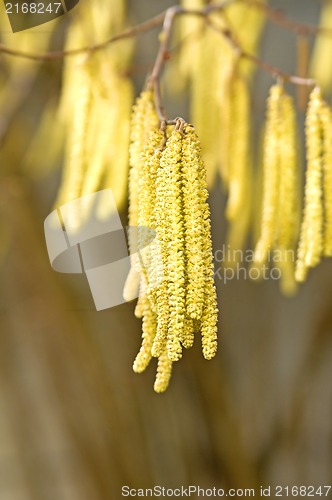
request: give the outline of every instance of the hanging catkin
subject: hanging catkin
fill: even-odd
[[[153,93],[150,91],[143,91],[137,99],[132,112],[131,124],[129,158],[129,215],[128,219],[129,225],[129,246],[131,262],[131,266],[124,290],[123,294],[125,300],[131,300],[136,297],[139,283],[139,275],[138,238],[138,230],[137,232],[139,210],[138,203],[139,181],[143,167],[142,156],[144,148],[152,131],[158,129],[159,121],[155,108]]]
[[[141,156],[142,167],[137,199],[138,221],[138,250],[144,254],[144,265],[137,269],[144,284],[138,302],[139,313],[143,319],[142,346],[134,362],[134,371],[139,372],[143,371],[152,357],[158,357],[157,377],[154,387],[157,392],[162,392],[167,388],[173,363],[181,358],[183,347],[188,348],[193,345],[195,332],[201,332],[203,356],[209,360],[215,355],[217,347],[217,303],[213,269],[210,214],[207,202],[206,172],[201,157],[200,144],[192,126],[188,125],[179,118],[173,130],[165,137],[165,131],[156,131],[151,134]],[[151,244],[149,233],[144,231],[148,226],[154,230],[158,244],[154,246],[155,240]]]
[[[308,272],[308,268],[317,266],[321,258],[323,246],[323,191],[322,186],[323,164],[323,150],[321,114],[323,107],[323,103],[320,90],[316,88],[311,93],[308,106],[306,120],[306,141],[307,163],[305,193],[304,210],[298,252],[298,258],[296,268],[296,281],[304,281]]]
[[[263,160],[263,190],[262,211],[260,233],[254,256],[254,264],[262,268],[269,262],[273,261],[280,270],[281,274],[281,290],[286,295],[291,295],[297,290],[294,276],[295,248],[298,236],[299,216],[299,190],[300,176],[298,156],[296,117],[293,99],[288,95],[280,84],[276,84],[271,88],[267,104],[267,113],[265,129]]]
[[[323,245],[324,249],[324,256],[328,257],[332,257],[332,111],[325,103],[321,113],[323,132],[323,173],[324,195],[324,215],[325,219],[324,230],[324,241]]]
[[[332,177],[332,110],[323,99],[319,88],[315,88],[311,93],[308,106],[306,120],[306,133],[307,165],[304,206],[296,269],[296,280],[300,282],[305,281],[309,268],[317,266],[323,256],[332,256],[332,199],[331,195]]]
[[[277,84],[271,87],[267,103],[266,119],[263,160],[263,199],[262,210],[261,233],[255,251],[254,259],[256,264],[263,264],[267,261],[269,252],[272,248],[275,239],[277,218],[278,196],[278,191],[280,156],[280,148],[281,114],[280,116],[282,94],[283,90],[281,85]]]

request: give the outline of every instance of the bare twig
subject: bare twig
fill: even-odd
[[[275,9],[264,3],[258,0],[245,0],[248,4],[253,6],[263,11],[267,18],[268,18],[273,22],[283,27],[284,28],[294,32],[295,34],[305,36],[315,36],[317,35],[332,36],[332,29],[324,28],[309,24],[301,23],[295,21],[290,19],[286,16],[282,10]]]
[[[209,27],[215,31],[221,34],[230,44],[238,55],[238,56],[246,59],[251,61],[259,67],[270,74],[274,77],[282,80],[286,82],[289,82],[295,85],[313,86],[317,85],[316,84],[315,80],[295,75],[291,75],[270,64],[263,61],[258,58],[258,57],[243,50],[241,46],[234,35],[231,30],[222,28],[215,25],[209,18],[206,21]]]

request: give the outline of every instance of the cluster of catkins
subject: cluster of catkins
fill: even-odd
[[[133,112],[130,157],[129,200],[129,223],[131,228],[137,227],[137,231],[132,230],[129,237],[131,257],[131,268],[123,294],[127,300],[135,296],[139,285],[139,297],[135,312],[136,316],[142,318],[142,345],[133,366],[135,372],[140,373],[145,370],[153,356],[158,358],[157,374],[154,386],[156,392],[166,391],[171,374],[172,363],[182,358],[182,347],[188,348],[193,345],[195,333],[200,333],[204,358],[210,359],[215,355],[217,347],[217,303],[213,269],[209,206],[207,202],[206,173],[201,157],[200,145],[193,127],[179,118],[172,127],[159,128],[159,121],[155,112],[153,94],[145,90],[137,100]]]
[[[281,84],[277,83],[271,87],[267,103],[267,108],[263,154],[263,182],[260,233],[255,250],[254,261],[255,265],[264,265],[269,258],[270,251],[280,251],[278,264],[282,272],[282,287],[285,294],[294,292],[296,283],[305,281],[309,268],[315,267],[323,257],[332,256],[332,110],[323,99],[319,88],[314,88],[310,95],[306,116],[306,176],[303,214],[301,223],[300,171],[299,167],[295,109],[293,101]],[[297,252],[297,259],[292,258]]]

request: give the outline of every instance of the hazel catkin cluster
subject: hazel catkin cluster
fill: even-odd
[[[137,187],[137,196],[138,226],[136,266],[140,281],[140,294],[135,312],[138,317],[142,317],[142,346],[134,362],[134,371],[140,373],[146,368],[152,357],[158,357],[157,377],[154,386],[155,392],[162,392],[166,390],[171,375],[172,363],[181,359],[183,347],[188,348],[193,345],[195,333],[201,333],[203,356],[209,360],[215,355],[217,347],[217,301],[213,274],[212,247],[210,229],[210,214],[207,202],[206,173],[201,157],[200,144],[192,126],[179,119],[167,138],[165,132],[157,129],[152,132],[138,160],[141,165],[141,173]],[[151,240],[151,228],[155,233]],[[132,269],[130,275],[132,280]]]

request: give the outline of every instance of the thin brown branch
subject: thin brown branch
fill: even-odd
[[[169,45],[173,26],[175,19],[178,15],[191,15],[204,17],[208,17],[213,12],[225,9],[229,5],[240,0],[225,0],[219,4],[211,4],[203,9],[188,9],[178,6],[174,6],[167,9],[164,19],[163,28],[160,36],[161,41],[157,55],[147,87],[154,90],[157,112],[161,122],[166,121],[167,120],[162,103],[160,88],[160,77],[169,52]]]
[[[264,3],[258,0],[245,0],[248,4],[253,6],[263,11],[267,18],[268,18],[273,22],[293,32],[298,35],[307,36],[315,36],[317,35],[332,36],[332,29],[324,28],[309,24],[301,23],[295,21],[288,18],[283,11],[279,9],[275,9]]]
[[[241,46],[235,37],[231,30],[221,28],[217,26],[209,19],[207,19],[207,23],[210,28],[219,33],[228,41],[236,53],[241,57],[251,61],[259,67],[270,74],[274,77],[282,80],[286,82],[289,82],[295,85],[315,86],[316,84],[315,80],[308,78],[301,77],[296,75],[291,75],[270,64],[259,59],[258,57],[243,50]]]
[[[37,61],[45,61],[59,59],[70,56],[75,56],[84,53],[91,53],[102,50],[113,43],[120,40],[136,36],[146,32],[162,24],[165,18],[167,11],[165,11],[153,18],[128,29],[102,42],[97,44],[76,49],[52,51],[44,53],[30,53],[18,50],[12,49],[0,43],[0,53],[16,57]],[[177,14],[196,15],[207,17],[210,13],[224,9],[230,4],[237,2],[242,2],[259,9],[263,11],[267,18],[285,28],[294,32],[298,35],[307,36],[312,36],[320,34],[328,36],[332,36],[332,30],[298,22],[289,19],[281,10],[275,9],[258,0],[225,0],[218,4],[210,4],[205,8],[200,10],[190,9],[186,9],[179,7],[172,7],[168,10],[177,9]]]
[[[156,109],[161,122],[167,120],[162,104],[160,88],[160,76],[167,56],[173,23],[176,16],[182,11],[181,7],[176,6],[168,9],[164,18],[163,29],[161,35],[161,41],[157,55],[148,84],[148,88],[152,89],[153,88],[155,96],[156,105]]]

